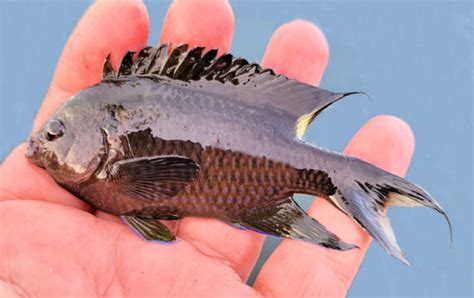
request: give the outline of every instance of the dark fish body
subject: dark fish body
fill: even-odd
[[[294,193],[317,195],[327,199],[361,225],[393,255],[407,262],[396,241],[383,208],[388,205],[427,206],[445,214],[429,194],[414,184],[362,161],[320,149],[304,142],[299,138],[310,123],[323,109],[350,93],[334,93],[294,81],[227,54],[215,59],[216,51],[210,51],[202,55],[203,48],[188,50],[184,45],[168,53],[168,46],[157,48],[144,48],[134,63],[130,53],[125,56],[118,74],[113,73],[107,60],[102,82],[78,93],[61,107],[37,136],[30,139],[29,157],[53,176],[58,183],[98,209],[120,216],[145,239],[169,241],[175,238],[158,220],[197,216],[217,218],[231,224],[278,236],[303,240],[336,249],[346,250],[355,246],[343,242],[314,219],[310,218],[291,198]]]
[[[309,169],[308,164],[316,165],[318,161],[314,154],[328,155],[318,168],[323,167],[330,154],[291,138],[281,138],[272,127],[262,127],[268,114],[262,111],[258,118],[243,114],[239,106],[226,99],[204,94],[193,94],[187,90],[178,90],[166,85],[156,88],[154,82],[141,79],[140,82],[127,82],[123,85],[112,83],[105,83],[93,92],[110,92],[106,89],[118,89],[111,106],[109,99],[104,102],[91,94],[89,104],[93,110],[108,114],[104,122],[97,125],[99,132],[101,127],[107,130],[107,139],[114,140],[119,156],[116,160],[157,156],[174,155],[187,157],[199,164],[199,174],[195,181],[187,186],[178,194],[166,200],[128,200],[124,198],[115,204],[110,204],[111,197],[120,197],[120,192],[111,195],[107,180],[97,178],[95,184],[88,180],[80,193],[83,198],[94,198],[96,193],[104,192],[103,203],[97,203],[95,199],[89,202],[97,207],[115,214],[127,214],[141,208],[143,213],[152,206],[162,206],[173,211],[172,214],[148,214],[153,216],[164,215],[224,215],[219,209],[224,208],[230,210],[260,205],[271,199],[284,197],[296,192],[326,196],[334,194],[334,188],[327,172]],[[146,98],[137,97],[138,86],[143,89],[147,84],[156,89]],[[268,123],[277,119],[279,115],[272,115]],[[343,158],[338,154],[331,158]],[[82,97],[77,100],[84,104]],[[127,84],[134,86],[128,90]],[[191,107],[186,101],[192,101]]]

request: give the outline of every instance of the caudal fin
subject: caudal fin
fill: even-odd
[[[448,223],[450,236],[450,241],[452,241],[452,230],[450,220],[439,204],[431,197],[431,195],[420,187],[404,179],[357,159],[350,159],[350,162],[355,164],[348,168],[351,172],[339,181],[335,180],[337,189],[335,194],[329,197],[336,206],[360,224],[387,252],[409,265],[409,263],[405,255],[401,250],[397,242],[389,220],[384,209],[389,206],[416,207],[428,207],[442,214]]]

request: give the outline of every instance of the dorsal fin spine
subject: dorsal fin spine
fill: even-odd
[[[117,76],[116,75],[114,71],[110,61],[111,57],[111,53],[109,53],[106,58],[103,67],[103,71],[102,78],[111,77]]]
[[[188,48],[188,45],[184,44],[176,47],[175,47],[167,57],[160,72],[160,75],[165,76],[172,78],[174,74],[178,64],[181,62],[181,58]]]
[[[134,63],[133,61],[133,57],[135,53],[136,52],[131,51],[127,51],[122,60],[117,76],[124,76],[131,75],[132,73],[132,67]]]
[[[168,56],[169,44],[162,44],[157,50],[155,54],[155,57],[151,60],[149,68],[145,74],[144,72],[144,75],[148,74],[153,75],[159,75],[160,72],[163,67],[163,65],[166,60]]]

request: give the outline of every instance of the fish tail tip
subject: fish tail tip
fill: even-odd
[[[433,199],[431,199],[432,201],[432,209],[433,209],[437,212],[444,217],[445,220],[448,225],[449,235],[449,247],[452,248],[453,244],[453,230],[451,221],[448,215],[447,214],[440,205],[440,204]]]
[[[406,255],[403,251],[398,251],[397,253],[393,254],[392,254],[395,258],[399,260],[409,267],[411,267],[411,264]]]
[[[408,259],[405,258],[405,259],[400,260],[406,265],[409,267],[411,267],[411,264]]]
[[[452,248],[453,244],[453,230],[451,221],[446,213],[442,209],[441,212],[439,211],[441,214],[445,219],[448,225],[449,233],[449,248]]]

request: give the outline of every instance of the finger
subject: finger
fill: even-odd
[[[301,20],[296,20],[281,26],[275,31],[269,43],[264,57],[261,64],[265,67],[271,68],[277,73],[281,73],[285,74],[290,78],[313,85],[318,86],[328,62],[329,52],[328,44],[323,34],[318,27],[309,22]]]
[[[166,15],[160,42],[168,42],[174,44],[188,43],[192,46],[197,45],[212,48],[217,48],[222,52],[228,51],[232,38],[234,23],[233,12],[228,2],[223,0],[209,0],[191,1],[179,0],[172,3]],[[190,243],[204,254],[221,260],[230,266],[244,278],[248,275],[253,264],[249,264],[249,259],[256,259],[259,252],[252,248],[253,238],[259,237],[251,233],[237,230],[217,220],[193,218],[186,218],[181,221],[178,232],[178,237],[183,239]]]
[[[34,122],[33,132],[37,130],[45,121],[59,106],[63,102],[75,93],[84,88],[99,82],[101,78],[103,64],[106,56],[111,53],[112,64],[117,68],[124,53],[128,50],[138,50],[144,46],[148,38],[149,22],[146,8],[141,0],[133,0],[129,1],[121,0],[113,1],[101,0],[93,3],[85,13],[75,28],[68,40],[61,55],[48,91]]]
[[[176,45],[185,43],[191,46],[203,46],[209,48],[218,48],[220,53],[227,52],[230,48],[234,27],[234,16],[230,4],[225,0],[175,0],[171,5],[166,15],[160,40],[161,43],[170,43]]]
[[[327,44],[319,30],[312,24],[302,21],[296,21],[281,26],[274,34],[268,46],[263,59],[265,67],[284,66],[279,69],[281,73],[294,74],[294,78],[302,81],[316,83],[320,78],[324,69],[317,72],[313,71],[307,72],[303,69],[316,68],[323,63],[313,57],[327,57]],[[253,232],[238,230],[224,223],[206,219],[184,219],[179,230],[180,235],[188,240],[193,239],[199,239],[194,243],[202,250],[219,258],[225,259],[239,274],[243,280],[247,279],[258,258],[264,239],[263,235]],[[303,48],[301,39],[310,41]],[[287,55],[292,51],[296,51],[298,55]],[[322,47],[326,49],[324,54],[319,53]],[[319,43],[326,45],[321,47]]]
[[[138,237],[126,226],[98,219],[90,214],[70,208],[44,202],[26,201],[0,202],[0,275],[2,279],[0,290],[3,294],[6,288],[18,296],[55,296],[59,297],[72,296],[76,297],[107,296],[143,297],[152,295],[157,297],[218,296],[252,297],[257,295],[252,289],[240,281],[240,277],[228,267],[217,261],[202,255],[194,247],[183,241],[168,245],[144,241]],[[11,297],[5,294],[1,297]]]
[[[361,249],[340,252],[301,242],[288,240],[284,240],[267,261],[261,271],[255,284],[257,289],[273,296],[283,296],[291,294],[297,296],[345,296],[349,286],[363,258],[371,238],[354,222],[323,200],[315,200],[308,213],[316,218],[330,230],[334,232],[347,242],[357,244]],[[345,153],[373,163],[378,166],[399,175],[403,175],[408,167],[414,148],[414,136],[408,125],[400,119],[390,116],[380,116],[372,119],[356,134],[347,147]]]
[[[0,169],[0,201],[7,200],[39,200],[68,206],[87,211],[91,211],[91,207],[81,200],[74,196],[64,189],[58,186],[47,172],[28,161],[25,157],[26,149],[26,145],[23,143],[13,150],[11,154],[4,161]]]

